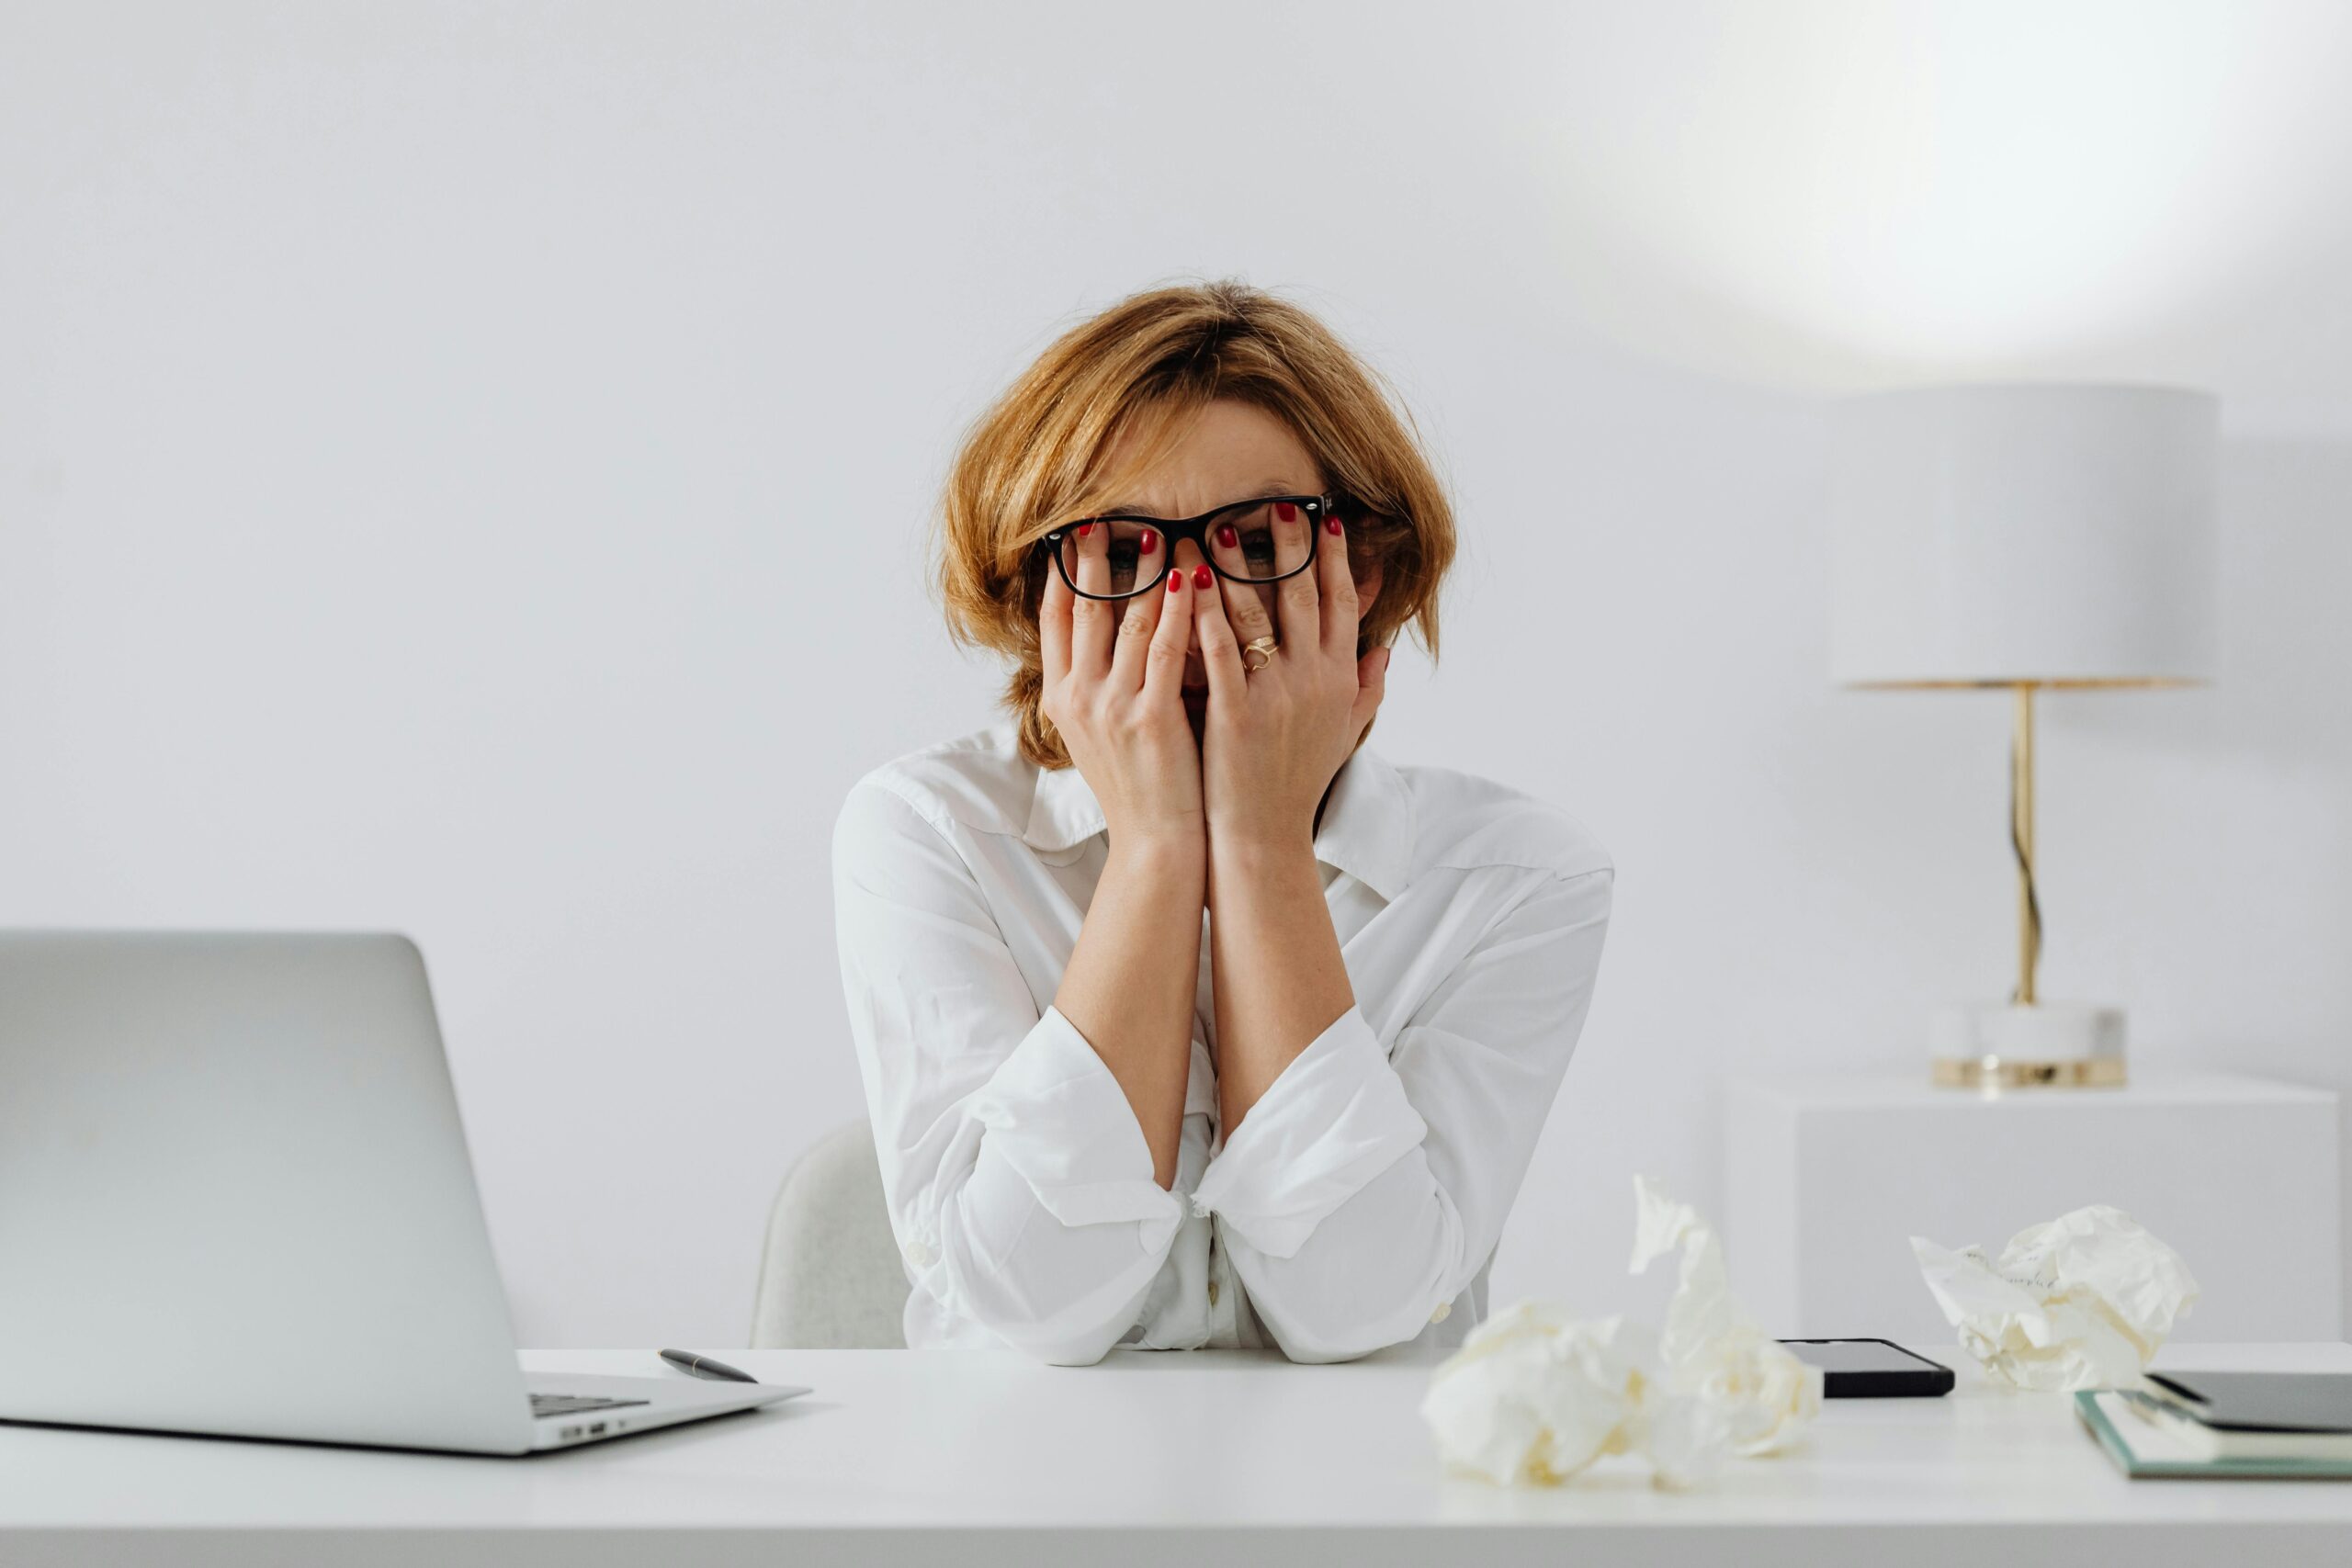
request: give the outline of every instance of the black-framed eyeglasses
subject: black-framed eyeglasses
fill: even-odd
[[[1314,561],[1317,532],[1340,508],[1334,495],[1274,495],[1232,502],[1190,519],[1170,520],[1121,513],[1075,520],[1046,534],[1037,547],[1050,555],[1067,585],[1079,596],[1098,600],[1125,600],[1158,586],[1168,574],[1178,541],[1192,538],[1214,570],[1229,581],[1257,584],[1275,583],[1306,570]]]

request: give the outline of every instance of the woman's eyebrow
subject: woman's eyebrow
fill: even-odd
[[[1292,481],[1281,479],[1268,480],[1238,499],[1243,500],[1286,494],[1303,494],[1310,492]],[[1128,514],[1149,515],[1138,503],[1127,502],[1106,509],[1106,515]]]

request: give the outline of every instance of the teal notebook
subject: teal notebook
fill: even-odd
[[[2352,1460],[2270,1458],[2201,1458],[2161,1427],[2143,1419],[2132,1409],[2133,1395],[2111,1390],[2076,1392],[2075,1398],[2077,1416],[2120,1470],[2132,1478],[2197,1478],[2352,1479]]]

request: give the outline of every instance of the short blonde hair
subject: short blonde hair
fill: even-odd
[[[1055,525],[1108,505],[1113,493],[1152,467],[1211,400],[1246,401],[1283,420],[1314,458],[1349,524],[1351,554],[1360,579],[1375,561],[1384,571],[1379,595],[1362,615],[1359,654],[1408,626],[1433,659],[1438,649],[1438,590],[1456,549],[1452,506],[1413,427],[1379,377],[1306,310],[1235,279],[1158,288],[1133,296],[1058,336],[969,429],[948,473],[939,520],[937,571],[951,631],[959,643],[994,649],[1013,662],[1004,703],[1018,719],[1022,751],[1043,768],[1069,766],[1068,751],[1038,708],[1043,682],[1037,616],[1047,565],[1035,543]],[[1107,454],[1131,434],[1134,453],[1117,472],[1106,471]]]

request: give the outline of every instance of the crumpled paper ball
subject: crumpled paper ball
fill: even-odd
[[[1743,1325],[1707,1344],[1699,1356],[1670,1370],[1662,1393],[1653,1395],[1647,1411],[1648,1431],[1641,1446],[1654,1465],[1659,1484],[1680,1489],[1699,1485],[1711,1479],[1731,1457],[1772,1454],[1792,1446],[1819,1411],[1825,1374],[1752,1325]]]
[[[1633,1273],[1680,1247],[1680,1272],[1662,1337],[1621,1317],[1581,1321],[1552,1303],[1523,1301],[1474,1329],[1460,1350],[1437,1369],[1421,1408],[1449,1469],[1500,1483],[1559,1483],[1607,1453],[1639,1452],[1648,1459],[1658,1485],[1679,1488],[1703,1484],[1732,1456],[1771,1452],[1792,1442],[1819,1408],[1823,1375],[1757,1329],[1730,1296],[1720,1241],[1696,1212],[1638,1177]]]
[[[1955,1253],[1922,1237],[1910,1238],[1925,1280],[1948,1321],[1960,1331],[1961,1345],[1995,1382],[2039,1393],[2132,1386],[2199,1294],[2198,1285],[2180,1255],[2118,1209],[2092,1204],[2018,1233],[1994,1260],[1974,1245]]]
[[[1526,1300],[1495,1314],[1470,1333],[1462,1348],[1437,1369],[1421,1407],[1450,1467],[1502,1484],[1522,1482],[1555,1484],[1606,1453],[1625,1452],[1648,1388],[1641,1365],[1650,1351],[1639,1328],[1619,1317],[1577,1321],[1554,1304]]]
[[[1664,1394],[1652,1416],[1651,1457],[1670,1482],[1679,1476],[1694,1484],[1731,1456],[1776,1452],[1792,1443],[1819,1411],[1825,1375],[1756,1326],[1731,1294],[1720,1238],[1696,1211],[1636,1177],[1637,1222],[1631,1271],[1639,1275],[1657,1258],[1681,1247],[1679,1280],[1659,1340]],[[1671,1409],[1672,1401],[1690,1401],[1689,1411]]]

